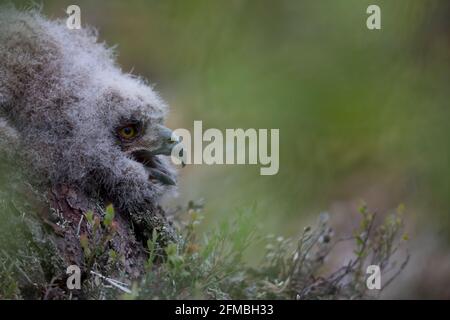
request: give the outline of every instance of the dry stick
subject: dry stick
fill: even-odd
[[[408,254],[404,261],[400,267],[394,275],[387,281],[383,287],[383,290],[392,283],[392,282],[404,269],[409,261],[410,257],[410,256],[409,252]]]
[[[91,270],[90,273],[106,281],[115,287],[126,293],[132,294],[131,293],[133,292],[128,288],[126,286],[126,284],[114,279],[106,277],[102,275]]]

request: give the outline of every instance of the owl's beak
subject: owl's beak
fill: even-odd
[[[180,142],[180,138],[175,135],[173,131],[161,125],[160,124],[157,128],[158,139],[160,139],[161,143],[158,148],[154,150],[146,149],[140,149],[132,152],[132,155],[136,161],[143,164],[149,175],[149,180],[156,180],[165,185],[176,185],[176,180],[157,156],[160,155],[171,155],[173,148]]]
[[[180,143],[180,139],[173,131],[166,127],[159,124],[158,129],[158,135],[162,142],[162,145],[157,149],[150,152],[154,155],[171,155],[173,149],[176,145]]]

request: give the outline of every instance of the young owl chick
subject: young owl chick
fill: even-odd
[[[15,144],[17,150],[39,181],[51,186],[72,185],[90,197],[106,202],[112,202],[115,206],[131,213],[141,211],[156,204],[160,196],[175,183],[174,173],[166,156],[177,142],[172,136],[171,131],[163,126],[167,106],[154,90],[138,77],[123,73],[117,65],[112,51],[97,41],[96,33],[91,29],[71,30],[67,28],[64,21],[49,21],[35,11],[22,12],[9,7],[0,7],[0,121],[5,132],[6,123],[18,137],[19,145]]]

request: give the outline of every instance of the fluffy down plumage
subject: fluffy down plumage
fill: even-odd
[[[37,181],[46,186],[68,184],[77,188],[94,199],[113,202],[115,206],[133,213],[157,202],[161,195],[170,190],[170,186],[151,177],[153,173],[173,181],[173,171],[166,156],[152,151],[161,149],[161,145],[167,142],[167,133],[161,135],[161,130],[168,106],[143,79],[123,72],[116,64],[113,51],[97,41],[97,35],[93,29],[69,30],[63,21],[49,21],[36,11],[22,12],[10,7],[0,7],[0,146],[6,151],[13,151],[26,165]],[[128,122],[137,120],[143,127],[138,141],[122,142],[117,136],[117,129]],[[132,151],[140,149],[148,153],[148,160],[136,159]]]

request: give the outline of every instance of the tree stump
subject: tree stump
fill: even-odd
[[[169,242],[177,241],[176,233],[161,207],[156,206],[132,219],[128,213],[115,210],[113,221],[108,226],[105,222],[105,209],[91,201],[75,188],[65,185],[52,188],[47,197],[48,206],[41,207],[38,220],[44,225],[43,232],[35,232],[39,229],[35,221],[31,221],[30,229],[34,229],[33,234],[34,240],[45,244],[46,251],[51,252],[52,257],[44,271],[50,281],[42,296],[45,299],[59,299],[76,298],[80,299],[106,297],[100,288],[96,274],[130,285],[146,272],[146,263],[148,259],[147,240],[156,234],[162,255],[164,246]],[[66,282],[70,274],[66,274],[66,268],[72,265],[77,265],[82,271],[82,285],[80,290],[68,290]]]

